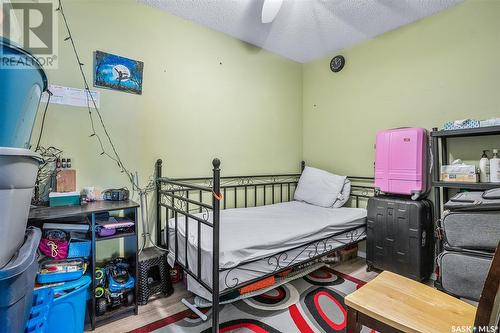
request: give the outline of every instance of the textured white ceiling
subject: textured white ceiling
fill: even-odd
[[[270,24],[261,23],[261,12],[264,0],[138,0],[138,1],[155,7],[258,46],[301,63],[313,60],[350,46],[430,15],[463,1],[464,0],[285,0],[275,20]]]

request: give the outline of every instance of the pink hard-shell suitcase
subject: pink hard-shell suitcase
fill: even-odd
[[[377,133],[375,149],[375,188],[379,191],[392,194],[411,195],[414,201],[428,192],[429,175],[428,160],[428,135],[426,130],[422,128],[400,128],[381,131]]]

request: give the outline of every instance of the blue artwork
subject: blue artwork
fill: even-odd
[[[100,51],[95,51],[95,58],[94,86],[103,87],[138,94],[142,94],[143,69],[144,63],[142,62],[111,54]]]

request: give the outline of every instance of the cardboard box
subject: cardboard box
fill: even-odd
[[[75,192],[76,190],[76,170],[72,169],[59,169],[58,171],[57,169],[56,180],[56,191],[60,193],[69,192]]]
[[[441,181],[448,182],[470,183],[477,183],[478,181],[478,175],[476,174],[456,174],[442,173],[441,176]]]
[[[441,166],[440,180],[446,182],[474,183],[476,183],[479,181],[477,173],[477,169],[475,165],[459,164],[452,165],[445,165]]]
[[[340,261],[343,262],[357,258],[358,254],[358,246],[356,245],[351,245],[340,251]]]

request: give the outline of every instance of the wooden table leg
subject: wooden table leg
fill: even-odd
[[[349,307],[347,307],[347,322],[346,333],[357,333],[361,332],[361,326],[359,322],[358,324],[358,312],[355,310]]]

